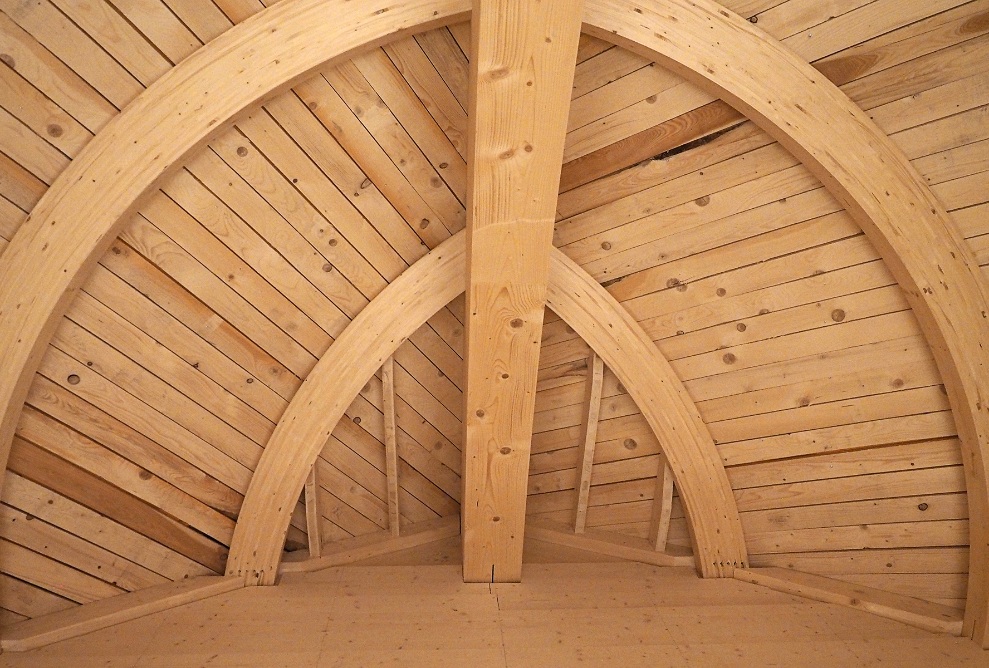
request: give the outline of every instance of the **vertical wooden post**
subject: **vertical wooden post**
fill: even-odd
[[[546,0],[537,3],[514,0],[475,0],[472,18],[472,47],[468,139],[467,247],[468,279],[466,294],[466,378],[464,430],[463,571],[466,582],[520,581],[528,469],[540,345],[559,181],[582,13],[582,0]]]
[[[602,393],[604,364],[602,359],[592,350],[588,365],[583,416],[579,442],[580,447],[576,505],[575,506],[574,533],[584,533],[586,522],[590,487]]]
[[[307,530],[310,558],[317,558],[321,556],[322,549],[321,518],[318,499],[319,491],[318,464],[318,457],[308,475],[304,488]]]
[[[650,540],[656,551],[665,551],[668,537],[671,513],[672,497],[674,486],[672,471],[665,457],[660,455],[659,465],[652,511],[653,511],[650,532]]]
[[[393,536],[400,536],[400,530],[398,467],[395,409],[394,360],[390,355],[382,367],[383,405],[387,491],[389,530]]]

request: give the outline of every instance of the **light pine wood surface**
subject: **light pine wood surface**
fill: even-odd
[[[701,580],[688,568],[663,568],[621,562],[525,564],[523,584],[464,584],[457,565],[409,566],[352,566],[296,575],[276,588],[245,588],[28,653],[0,655],[1,666],[286,666],[370,666],[374,665],[527,667],[578,664],[597,666],[761,666],[770,665],[943,666],[984,665],[984,653],[967,640],[928,632],[837,605],[813,602],[733,579]],[[526,552],[546,551],[543,547],[529,545]]]

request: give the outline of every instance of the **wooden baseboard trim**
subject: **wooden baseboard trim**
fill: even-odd
[[[572,528],[564,524],[540,520],[529,520],[526,526],[526,537],[532,539],[632,561],[661,566],[694,566],[694,559],[688,550],[671,545],[665,552],[657,552],[647,540],[635,537],[608,532],[588,530],[580,534],[573,533]]]
[[[832,603],[863,610],[930,631],[960,636],[962,632],[962,611],[946,606],[860,585],[853,584],[821,576],[775,567],[736,569],[734,577],[743,581],[818,601]]]
[[[440,540],[460,535],[460,515],[455,515],[415,524],[403,529],[402,535],[395,537],[387,530],[334,542],[322,545],[322,556],[298,561],[286,560],[279,566],[279,574],[309,572],[320,570],[423,545]]]
[[[205,576],[172,583],[168,583],[94,602],[17,623],[3,629],[0,645],[4,651],[19,652],[38,648],[59,641],[72,638],[161,611],[239,589],[245,586],[243,577]]]

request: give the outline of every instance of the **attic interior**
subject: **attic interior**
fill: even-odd
[[[558,0],[516,4],[507,0],[0,0],[0,459],[6,463],[0,498],[0,665],[557,665],[569,660],[598,665],[798,665],[827,656],[834,665],[984,665],[989,636],[989,283],[989,0]]]

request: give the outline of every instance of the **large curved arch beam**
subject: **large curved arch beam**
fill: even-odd
[[[32,379],[55,328],[83,281],[143,200],[181,160],[206,143],[237,115],[280,93],[325,64],[346,60],[359,52],[408,34],[464,19],[470,7],[470,0],[294,0],[277,4],[229,30],[166,73],[119,114],[83,149],[37,204],[0,260],[0,370],[0,465],[5,469],[15,428]]]
[[[970,513],[970,568],[964,631],[985,647],[989,641],[989,416],[989,306],[973,256],[944,209],[901,152],[855,104],[811,66],[746,21],[710,0],[653,0],[646,2],[602,0],[585,3],[585,28],[660,63],[713,90],[772,135],[808,167],[855,218],[880,253],[908,297],[934,353],[949,393],[963,449]]]
[[[411,335],[439,310],[463,292],[466,267],[464,233],[460,232],[441,244],[400,275],[360,312],[320,359],[294,396],[268,441],[251,481],[240,511],[228,557],[226,574],[242,576],[248,584],[274,585],[292,512],[308,473],[334,428],[367,381],[397,349]]]
[[[265,448],[242,507],[228,557],[227,574],[242,576],[248,584],[274,584],[292,510],[306,477],[332,430],[367,380],[396,349],[433,314],[465,290],[465,235],[462,231],[439,246],[395,280],[361,312],[321,358],[291,402]],[[705,576],[731,575],[735,567],[746,566],[744,541],[735,500],[714,442],[674,371],[642,329],[592,277],[556,249],[552,249],[547,300],[550,307],[575,328],[607,362],[638,403],[660,442],[673,469],[692,531],[697,569]]]
[[[744,538],[734,495],[715,444],[694,403],[669,363],[642,328],[592,276],[558,250],[551,253],[547,305],[579,334],[604,361],[630,393],[659,441],[679,489],[693,540],[696,567],[703,576],[730,576],[736,567],[743,568],[747,560]]]
[[[709,86],[764,127],[806,163],[860,222],[908,295],[937,358],[947,385],[963,445],[971,521],[970,577],[964,631],[984,646],[989,640],[989,496],[987,460],[989,429],[987,374],[989,343],[985,323],[989,307],[970,254],[945,212],[907,162],[860,110],[809,66],[738,17],[709,0],[653,0],[639,4],[617,0],[585,0],[585,28],[657,60]],[[0,463],[5,465],[10,443],[30,382],[59,318],[93,265],[145,196],[177,162],[208,140],[238,113],[280,92],[328,60],[339,59],[405,31],[422,30],[466,16],[468,0],[417,0],[395,5],[393,0],[285,0],[225,33],[165,75],[100,132],[45,194],[0,261]]]

